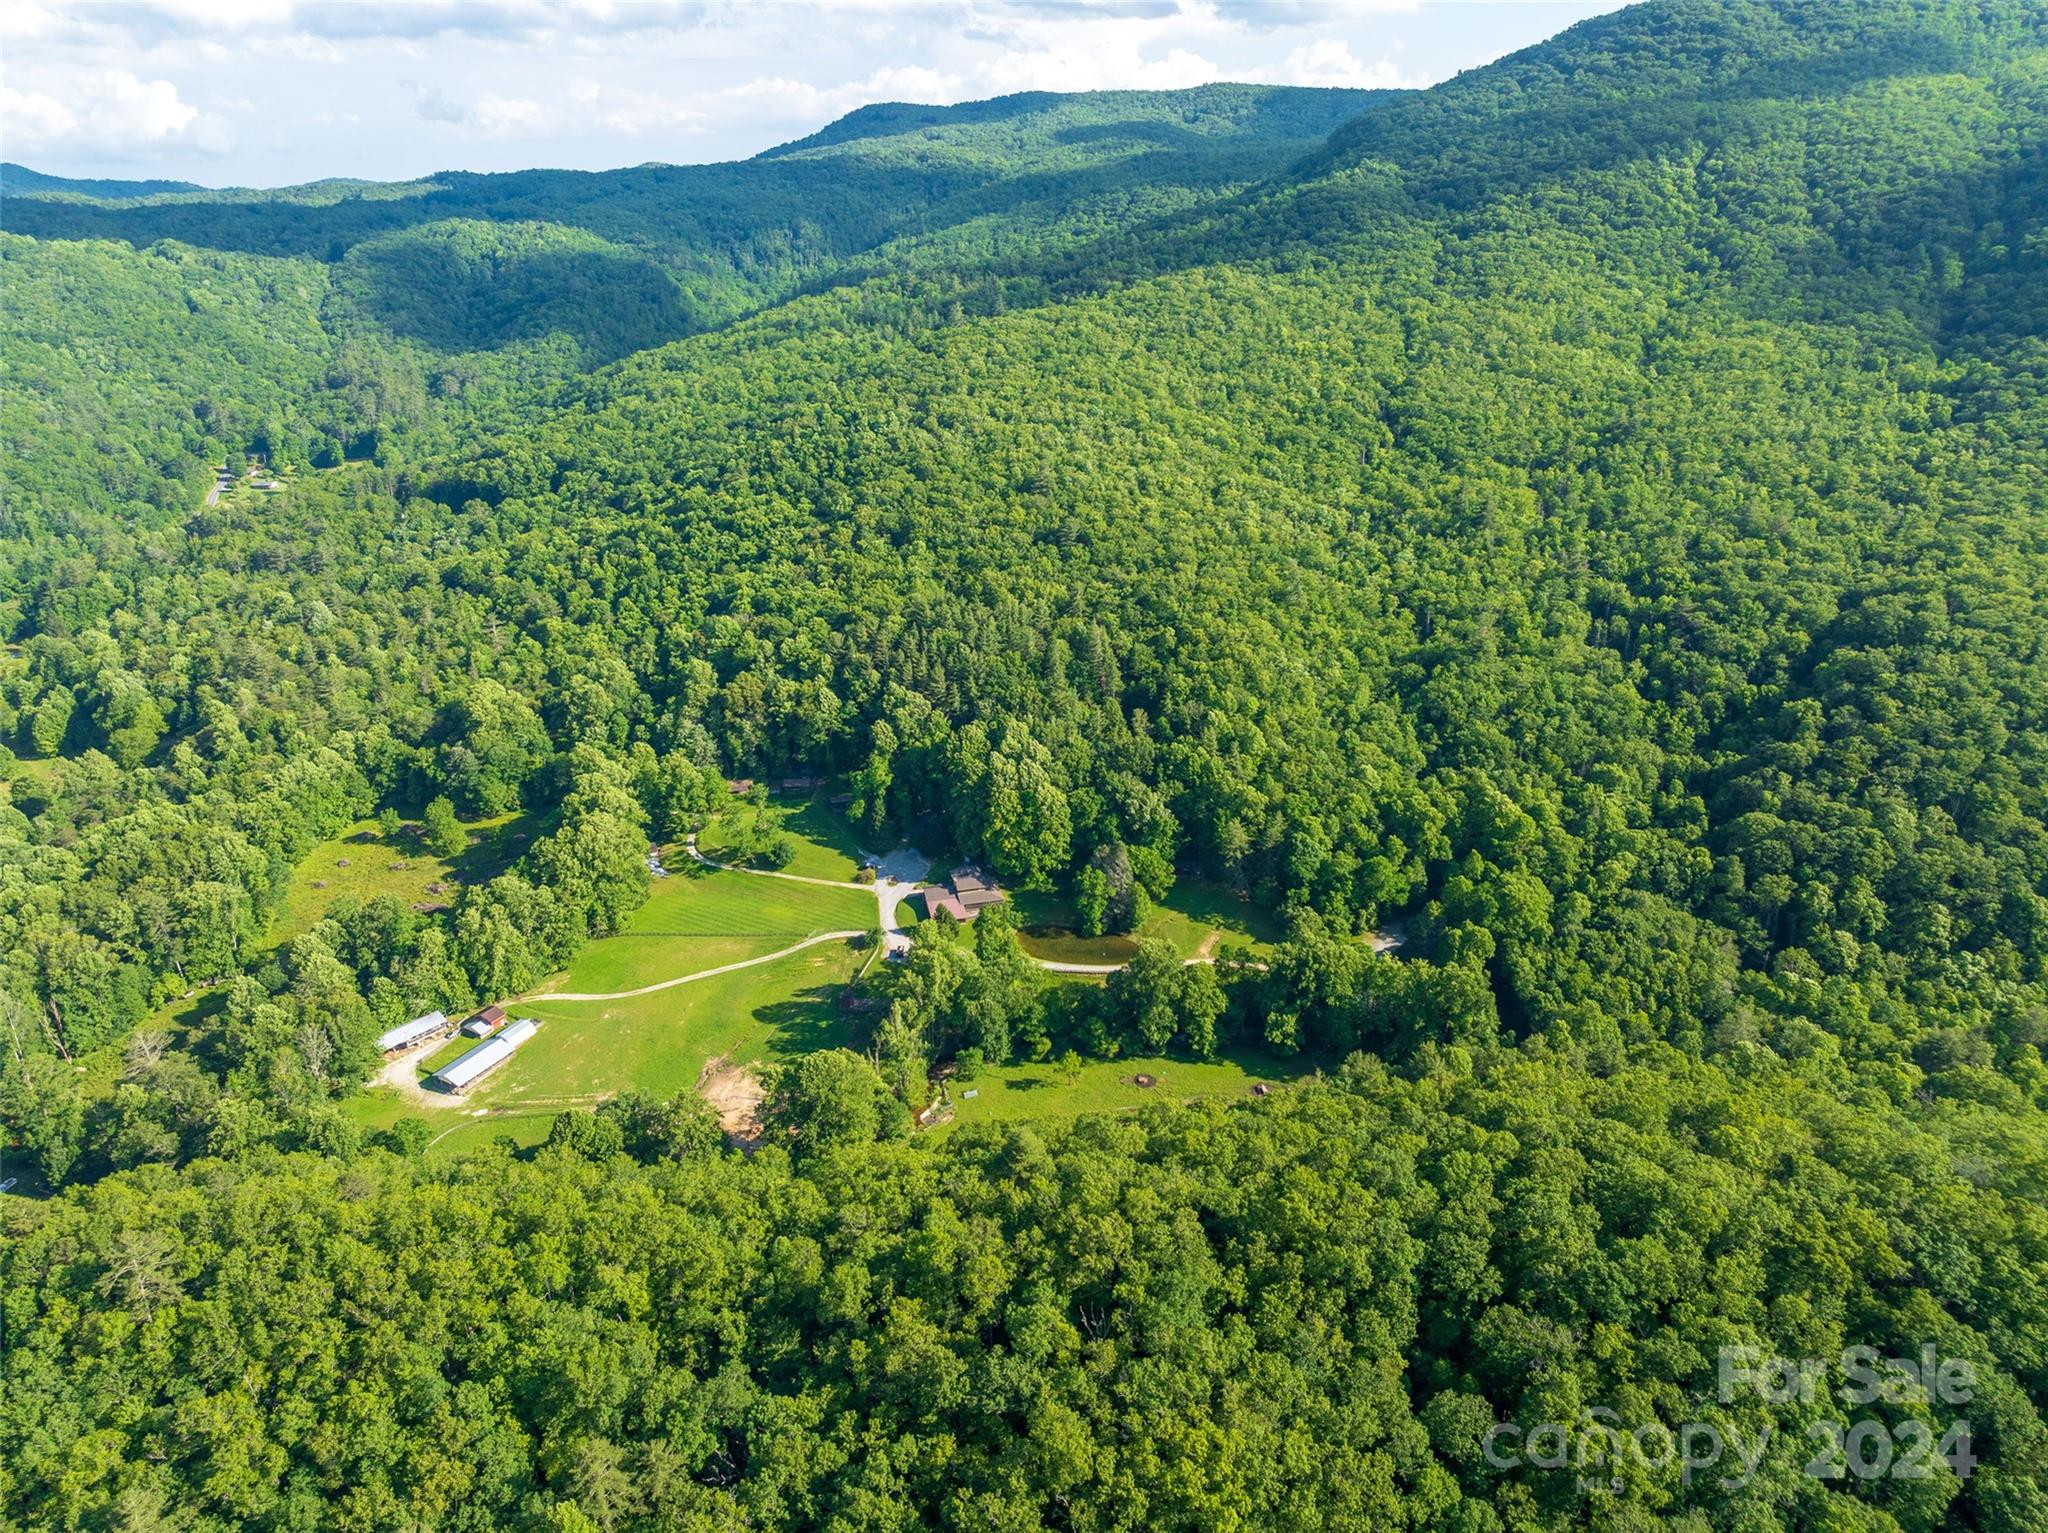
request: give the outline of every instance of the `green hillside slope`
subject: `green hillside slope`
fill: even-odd
[[[872,109],[743,166],[458,179],[365,197],[41,202],[42,235],[148,235],[139,246],[11,238],[53,305],[25,306],[23,464],[49,425],[109,405],[109,352],[62,357],[67,312],[99,290],[162,316],[183,284],[311,431],[354,455],[257,503],[43,513],[10,542],[0,732],[15,745],[0,852],[0,1111],[39,1197],[5,1204],[9,1391],[0,1490],[50,1525],[744,1527],[2030,1530],[2048,1515],[2048,369],[2048,17],[2022,0],[1675,0],[1632,7],[1432,90],[1347,101],[1248,89]],[[698,1094],[564,1101],[542,1147],[416,1158],[469,1111],[416,1094],[407,1060],[367,1099],[378,1031],[423,1010],[535,993],[707,846],[736,913],[756,875],[796,869],[761,922],[646,933],[587,964],[633,981],[632,1050],[672,1047],[663,1092],[711,1053],[702,1017],[663,1001],[701,965],[652,942],[811,929],[802,874],[905,840],[1134,955],[1110,975],[1046,973],[1004,913],[918,923],[904,962],[833,948],[843,967],[712,1019],[717,1037],[773,1036],[750,1157],[725,1152]],[[274,950],[256,944],[312,846],[413,872],[407,837],[446,863],[445,907],[345,898]],[[1282,937],[1253,951],[1142,940],[1152,903],[1188,889]],[[1963,1367],[1969,1386],[1848,1394],[1855,1348]],[[1160,1101],[1126,1117],[1031,1112],[1084,1064]],[[1261,1100],[1172,1106],[1172,1072],[1239,1060]],[[915,1132],[996,1068],[1015,1120]],[[1811,1360],[1811,1392],[1731,1383],[1741,1358]],[[118,468],[147,501],[148,456]]]
[[[131,517],[145,500],[190,505],[207,463],[230,451],[263,451],[289,466],[389,454],[408,437],[416,454],[534,413],[579,371],[717,325],[808,284],[840,280],[856,260],[866,269],[943,266],[1009,252],[1053,250],[1233,191],[1306,153],[1368,97],[1360,92],[1220,85],[1182,92],[1020,97],[947,109],[870,109],[822,134],[749,163],[483,176],[453,173],[406,185],[332,181],[272,191],[173,191],[133,197],[125,185],[66,182],[21,171],[5,181],[11,360],[32,397],[56,397],[67,368],[95,398],[77,400],[80,418],[105,417],[113,449],[86,451],[75,433],[39,432],[32,398],[19,400],[24,425],[10,434],[9,470],[30,498],[61,487],[71,513]],[[245,288],[291,289],[299,314],[221,315],[198,283],[188,292],[166,277],[180,263]],[[90,348],[58,365],[38,350],[59,316],[76,310],[122,332],[120,362]],[[143,484],[124,465],[140,453],[159,466]],[[311,305],[319,333],[298,328]]]

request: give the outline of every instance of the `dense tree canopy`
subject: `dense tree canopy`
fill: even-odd
[[[1430,91],[1363,98],[1249,89],[872,110],[748,165],[224,194],[9,194],[0,689],[0,1121],[56,1198],[8,1206],[4,1498],[53,1526],[1016,1527],[2038,1528],[2048,1365],[2048,1069],[2048,15],[2021,0],[1632,7]],[[528,989],[645,897],[647,842],[688,831],[737,777],[840,777],[863,834],[949,849],[1117,934],[1197,876],[1276,912],[1285,941],[1192,964],[1152,940],[1104,983],[1045,984],[1004,915],[926,923],[851,1049],[810,1054],[775,1080],[759,1155],[723,1154],[696,1103],[632,1097],[564,1117],[537,1155],[423,1163],[416,1135],[364,1136],[340,1110],[393,1021]],[[1834,1359],[1850,1344],[1968,1361],[1973,1472],[1832,1480],[1805,1472],[1821,1405],[1717,1396],[1721,1349]],[[1268,1101],[1038,1129],[912,1134],[934,1067],[936,1063],[1253,1050],[1327,1073]],[[351,898],[273,951],[259,940],[306,850],[381,809],[460,856],[476,819],[524,812],[519,852],[436,910]],[[1479,1446],[1495,1423],[1582,1422],[1592,1409],[1776,1441],[1742,1485],[1645,1465],[1605,1479],[1490,1467]],[[210,464],[261,454],[288,487],[202,506]],[[142,1022],[163,999],[219,979],[219,1008],[175,1042]],[[1929,1397],[1887,1400],[1886,1430],[1952,1440],[1960,1413]],[[91,1056],[120,1080],[88,1099],[73,1063]],[[769,816],[741,855],[788,855]]]

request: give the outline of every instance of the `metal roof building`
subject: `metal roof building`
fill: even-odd
[[[428,1038],[449,1025],[449,1020],[441,1011],[434,1011],[388,1030],[379,1037],[376,1046],[380,1052],[388,1052],[404,1048]]]
[[[538,1024],[530,1019],[521,1019],[512,1023],[496,1035],[468,1050],[437,1072],[435,1078],[451,1091],[464,1090],[510,1058],[516,1050],[536,1032]]]

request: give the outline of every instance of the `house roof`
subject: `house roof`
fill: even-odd
[[[942,912],[950,915],[957,921],[965,922],[972,919],[972,913],[953,895],[942,888],[934,886],[921,891],[928,917],[935,918]]]

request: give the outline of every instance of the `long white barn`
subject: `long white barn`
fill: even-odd
[[[441,1012],[437,1010],[390,1029],[381,1035],[377,1041],[378,1051],[387,1053],[405,1048],[430,1037],[449,1026],[449,1019]]]
[[[437,1072],[434,1078],[450,1091],[457,1092],[464,1090],[510,1058],[514,1052],[537,1032],[538,1022],[523,1018],[511,1023],[496,1035],[468,1050]]]

